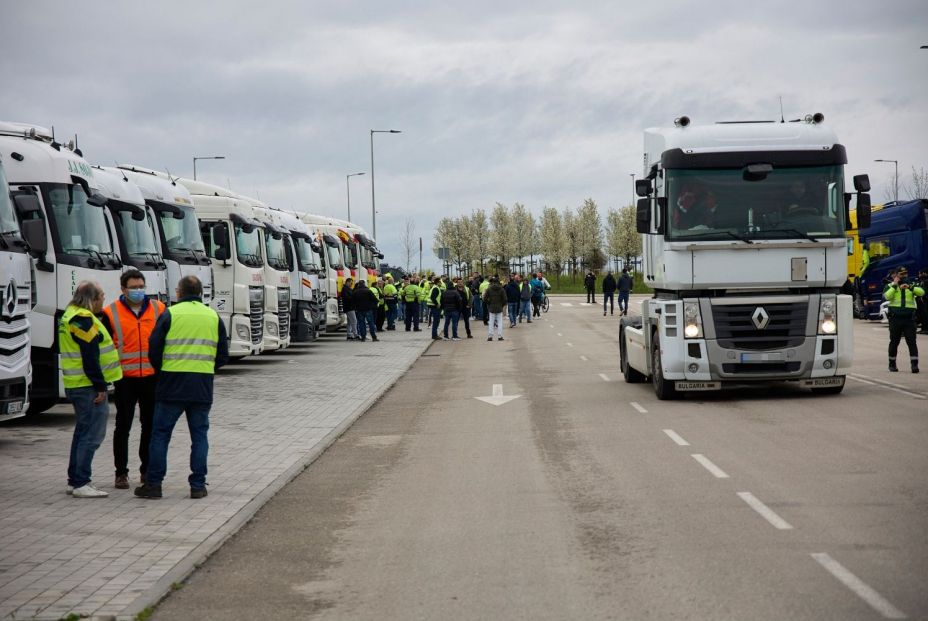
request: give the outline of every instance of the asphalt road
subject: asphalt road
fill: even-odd
[[[625,385],[617,369],[617,320],[573,299],[556,302],[543,320],[506,331],[506,341],[488,343],[479,322],[473,340],[436,343],[389,392],[311,467],[287,486],[255,518],[156,609],[154,619],[835,619],[928,618],[928,382],[925,375],[885,372],[886,328],[857,322],[855,337],[858,365],[842,396],[818,396],[790,385],[710,394],[677,402],[658,402],[649,385]],[[494,384],[514,400],[498,406],[474,398],[494,395]]]

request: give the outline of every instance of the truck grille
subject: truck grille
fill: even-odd
[[[808,300],[802,302],[731,305],[712,305],[712,311],[716,335],[720,346],[730,349],[757,350],[778,349],[800,345],[804,340],[808,309]],[[752,315],[761,306],[769,316],[769,324],[762,330],[758,330],[752,320]]]
[[[290,334],[290,293],[289,289],[278,289],[278,310],[279,332],[279,336],[281,340],[288,338]]]
[[[795,373],[799,371],[801,367],[801,362],[770,362],[768,363],[728,363],[722,364],[722,369],[724,373],[733,375],[737,374],[742,375],[775,373],[779,374],[788,373]]]
[[[263,287],[251,287],[252,291],[256,289],[261,291],[262,295],[253,294],[250,290],[249,309],[249,315],[251,334],[251,342],[256,345],[261,343],[263,338],[263,318],[264,310]]]

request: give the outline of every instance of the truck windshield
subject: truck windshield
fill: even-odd
[[[99,260],[99,255],[115,255],[109,229],[103,207],[93,206],[87,203],[87,195],[82,186],[75,184],[42,184],[42,188],[55,224],[56,233],[62,252],[70,255],[95,257]]]
[[[19,235],[20,231],[17,219],[15,215],[9,193],[7,180],[2,166],[0,166],[0,233],[5,235],[10,234],[14,234]]]
[[[283,237],[275,238],[271,233],[266,231],[264,236],[265,242],[267,261],[268,265],[276,270],[288,271],[287,253],[285,243]]]
[[[133,218],[130,211],[116,211],[116,219],[129,255],[142,255],[146,257],[159,254],[155,239],[154,224],[150,214],[146,211],[145,219],[140,221]]]
[[[236,251],[238,259],[242,264],[251,267],[262,267],[264,264],[261,254],[261,245],[259,233],[257,228],[252,228],[250,232],[246,232],[241,224],[236,223],[234,227]]]
[[[357,244],[353,243],[348,244],[344,242],[341,242],[345,260],[345,265],[350,269],[356,269],[358,265]]]
[[[361,246],[361,262],[364,267],[368,269],[376,269],[375,258],[373,253],[371,249],[365,246]]]
[[[164,236],[167,251],[177,253],[187,253],[191,250],[205,252],[205,248],[200,234],[198,220],[192,207],[177,205],[184,213],[183,219],[176,219],[173,214],[167,211],[159,211],[159,217]]]
[[[671,240],[729,240],[733,238],[771,239],[837,237],[845,237],[845,227],[843,166],[821,166],[796,168],[774,168],[763,180],[745,181],[741,169],[667,170],[667,237]]]
[[[327,258],[328,265],[333,269],[343,269],[344,267],[339,249],[337,245],[332,245],[326,242]]]
[[[301,238],[293,238],[296,253],[301,271],[312,273],[318,273],[320,266],[318,256],[313,250],[309,240]]]

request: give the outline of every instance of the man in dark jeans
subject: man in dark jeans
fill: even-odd
[[[624,267],[618,282],[619,300],[619,305],[622,316],[627,315],[628,311],[629,297],[631,291],[633,287],[633,280],[629,273],[628,267]]]
[[[614,308],[614,293],[617,287],[616,281],[611,271],[609,271],[604,279],[602,283],[604,316],[606,315],[607,305],[610,314],[613,314]]]
[[[595,295],[595,283],[596,279],[593,273],[590,270],[587,274],[584,280],[584,285],[586,290],[587,296],[587,303],[596,304]]]

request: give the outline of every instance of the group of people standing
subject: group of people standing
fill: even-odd
[[[614,314],[614,299],[616,291],[618,291],[618,303],[621,315],[627,315],[629,298],[634,285],[633,279],[629,272],[629,268],[625,267],[617,280],[612,271],[608,271],[602,282],[603,304],[603,316],[606,316],[608,310],[609,314]],[[591,270],[584,278],[584,284],[587,295],[587,303],[596,304],[595,295],[596,277]]]
[[[103,498],[110,494],[92,484],[92,461],[105,436],[108,413],[108,386],[113,384],[116,409],[116,423],[113,441],[116,489],[129,489],[128,450],[129,434],[138,405],[141,425],[140,458],[140,484],[133,493],[141,498],[160,498],[167,467],[167,453],[174,426],[182,414],[186,414],[191,437],[190,498],[206,497],[209,414],[213,398],[213,373],[229,359],[226,331],[216,312],[202,303],[202,284],[194,275],[180,279],[176,291],[178,301],[169,308],[145,294],[145,276],[134,268],[122,273],[120,298],[104,308],[104,291],[98,283],[85,281],[78,284],[57,328],[65,393],[76,413],[67,474],[67,493],[76,498]]]

